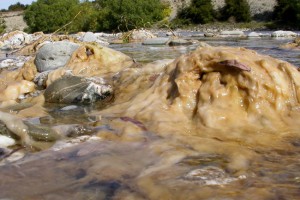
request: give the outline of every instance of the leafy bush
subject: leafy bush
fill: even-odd
[[[96,0],[95,3],[99,9],[98,18],[98,31],[127,31],[136,28],[146,27],[151,25],[153,23],[162,20],[168,12],[167,6],[162,4],[160,0]]]
[[[62,27],[66,24],[72,21],[76,15],[81,11],[82,12],[74,22],[69,26],[67,31],[74,32],[81,31],[86,24],[88,24],[87,20],[91,20],[89,16],[93,13],[89,3],[87,2],[80,4],[79,0],[38,0],[32,3],[26,10],[25,13],[24,18],[26,22],[29,27],[29,31],[32,32],[42,31],[46,33],[54,32],[55,31]]]
[[[190,23],[199,24],[203,24],[211,22],[214,20],[214,12],[211,0],[193,0],[190,5],[190,6],[185,7],[181,10],[179,12],[176,20],[175,21],[186,24]]]
[[[251,21],[250,7],[247,1],[245,0],[225,0],[225,5],[223,9],[221,11],[221,19],[225,20],[234,19],[234,21],[239,22],[247,22]]]
[[[25,5],[20,3],[20,2],[15,3],[17,4],[13,4],[8,7],[8,11],[21,11],[26,9],[26,6]]]
[[[277,20],[279,23],[284,24],[287,26],[290,26],[296,28],[300,28],[300,1],[298,0],[277,0],[277,5],[275,8],[274,12],[275,20]]]
[[[115,31],[124,30],[126,31],[135,28],[144,27],[152,23],[163,19],[169,12],[168,8],[159,1],[161,0],[96,0],[92,2],[88,1],[81,2],[78,0],[38,0],[34,2],[26,9],[24,18],[27,23],[30,32],[42,31],[48,33],[53,32],[73,20],[77,13],[81,12],[79,16],[68,27],[68,32],[89,31]]]

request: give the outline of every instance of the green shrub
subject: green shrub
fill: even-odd
[[[29,28],[29,31],[32,32],[42,31],[46,33],[50,33],[55,31],[62,27],[66,24],[72,21],[76,15],[80,12],[80,14],[72,24],[69,25],[65,31],[70,32],[77,32],[83,30],[85,25],[89,27],[90,14],[91,15],[93,14],[91,4],[87,2],[81,3],[77,0],[38,0],[32,3],[25,11],[24,18]]]
[[[284,24],[285,26],[289,26],[295,28],[300,28],[300,1],[298,0],[277,0],[277,5],[274,10],[274,19],[280,24]]]
[[[167,7],[162,4],[160,0],[96,0],[95,3],[97,8],[99,8],[98,17],[98,31],[127,31],[135,28],[148,27],[153,23],[162,20],[168,12]]]
[[[225,20],[234,19],[234,21],[239,22],[247,22],[251,21],[250,7],[247,1],[245,0],[225,0],[225,5],[223,9],[221,11],[221,19]]]
[[[13,4],[8,7],[8,11],[21,11],[26,9],[26,6],[25,5],[20,3],[20,2],[15,3],[17,4]]]
[[[211,0],[193,0],[190,5],[190,6],[185,7],[179,11],[177,18],[175,21],[182,23],[185,25],[189,23],[199,24],[203,24],[211,22],[214,20],[214,12]]]

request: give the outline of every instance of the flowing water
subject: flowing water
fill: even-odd
[[[142,123],[126,116],[120,117],[105,115],[101,118],[93,113],[103,108],[88,106],[73,106],[46,104],[45,108],[49,115],[41,118],[27,118],[29,122],[40,125],[55,126],[80,124],[79,131],[70,134],[94,135],[91,137],[79,136],[67,142],[61,141],[56,143],[52,148],[37,152],[26,151],[25,159],[14,162],[5,161],[0,168],[0,199],[13,199],[17,200],[42,199],[150,199],[181,199],[236,200],[242,199],[291,200],[300,199],[300,138],[297,131],[285,131],[267,133],[248,130],[238,139],[232,139],[230,134],[238,134],[234,131],[210,136],[210,131],[200,138],[188,131],[177,136],[149,131],[147,127],[151,126],[151,122]],[[300,68],[300,51],[280,49],[279,46],[293,40],[268,38],[254,39],[220,38],[202,38],[192,37],[193,39],[203,41],[213,46],[238,46],[248,48],[263,54],[287,61]],[[146,63],[152,61],[164,59],[173,59],[196,49],[198,45],[172,47],[166,46],[144,46],[139,43],[111,45],[111,47],[133,57],[136,61]],[[285,134],[289,137],[276,138]],[[184,37],[191,38],[187,33]]]

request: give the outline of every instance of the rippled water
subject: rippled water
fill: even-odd
[[[274,146],[271,140],[269,146],[244,146],[242,142],[203,138],[199,140],[190,135],[184,140],[170,140],[166,138],[159,137],[155,134],[144,129],[138,123],[122,118],[105,118],[99,119],[89,114],[99,108],[79,106],[69,109],[64,109],[65,105],[45,104],[49,117],[29,119],[32,123],[47,125],[81,124],[90,127],[97,127],[97,133],[101,140],[90,140],[74,146],[61,150],[58,143],[56,150],[46,150],[34,153],[27,153],[26,159],[17,162],[8,163],[0,167],[0,199],[106,199],[194,199],[225,200],[238,199],[295,200],[300,199],[300,138],[287,138],[281,146]],[[280,49],[279,46],[293,40],[283,39],[264,38],[260,39],[214,38],[194,38],[214,46],[239,46],[252,49],[260,53],[272,56],[292,63],[296,66],[300,66],[300,51],[296,51]],[[138,43],[111,45],[112,48],[123,52],[140,62],[146,62],[163,59],[172,59],[196,49],[197,45],[175,47],[163,46],[144,46]],[[204,149],[223,145],[236,151],[248,151],[255,155],[250,164],[242,158],[236,160],[236,165],[246,165],[245,171],[237,172],[227,166],[231,159],[222,154],[211,154],[193,149],[189,146],[188,140],[192,142],[201,141]],[[131,139],[120,141],[116,139],[122,128],[124,132],[124,128],[121,124],[125,122]]]
[[[293,41],[293,39],[281,38],[269,38],[271,37],[255,38],[246,39],[240,38],[216,38],[196,37],[192,37],[186,34],[184,38],[197,40],[205,42],[212,46],[224,46],[243,47],[247,48],[252,49],[262,54],[269,55],[273,57],[293,63],[295,66],[300,67],[300,53],[299,51],[283,49],[279,46]],[[182,54],[187,53],[197,48],[197,44],[189,46],[178,46],[174,47],[164,46],[146,46],[139,43],[129,43],[131,44],[119,45],[111,45],[111,47],[115,49],[123,52],[131,56],[138,61],[145,62],[162,59],[170,59],[178,57]]]

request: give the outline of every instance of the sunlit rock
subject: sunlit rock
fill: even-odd
[[[284,31],[278,30],[280,31],[276,31],[272,32],[271,36],[274,37],[296,37],[297,35],[297,33],[290,31]]]
[[[288,120],[288,116],[293,114],[298,115],[293,111],[298,109],[300,96],[300,75],[296,68],[289,63],[272,58],[268,56],[260,55],[253,51],[242,48],[218,47],[202,47],[189,54],[181,56],[172,63],[168,65],[167,69],[156,78],[153,84],[149,89],[141,90],[128,90],[134,85],[139,85],[139,80],[128,85],[128,82],[120,83],[125,90],[127,96],[134,96],[131,101],[122,103],[122,98],[125,96],[120,89],[120,96],[116,96],[114,101],[119,103],[103,112],[118,113],[127,116],[132,116],[139,120],[151,122],[152,128],[157,127],[158,131],[164,124],[171,129],[192,129],[194,133],[199,132],[205,127],[224,130],[236,127],[254,127],[260,129],[269,129],[273,130],[277,128],[290,126],[294,123]],[[179,127],[171,126],[169,123],[177,123]]]
[[[256,32],[250,32],[247,36],[247,37],[252,38],[259,38],[260,36],[261,35]]]
[[[18,48],[23,45],[29,44],[33,39],[30,35],[24,32],[20,31],[12,31],[14,32],[7,33],[3,35],[0,39],[4,44],[5,45],[10,46],[12,49],[17,48]]]
[[[89,77],[98,76],[104,76],[111,75],[129,67],[134,64],[133,59],[126,55],[122,53],[109,48],[98,45],[97,44],[83,43],[72,55],[69,62],[63,67],[53,71],[49,73],[47,82],[47,86],[48,85],[55,80],[61,77],[66,73],[70,73],[77,76]]]
[[[137,29],[139,30],[134,30],[127,32],[122,35],[122,40],[124,40],[130,42],[141,41],[152,38],[156,38],[156,36],[150,31],[142,29]]]
[[[38,52],[35,59],[35,64],[39,72],[40,72],[57,69],[57,68],[62,67],[69,61],[73,53],[79,46],[79,45],[74,43],[62,41],[60,42],[56,42],[45,44]]]

